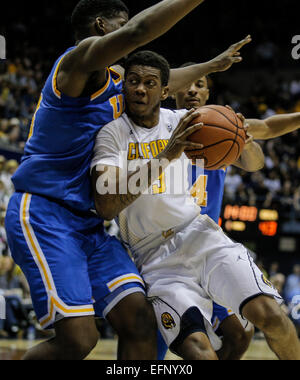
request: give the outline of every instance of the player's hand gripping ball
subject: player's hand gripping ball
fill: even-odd
[[[192,125],[196,123],[203,123],[204,125],[200,130],[192,134],[187,140],[201,144],[204,146],[201,150],[186,149],[185,153],[194,163],[196,159],[203,159],[205,169],[210,170],[216,170],[228,167],[238,160],[241,155],[248,137],[243,122],[234,111],[226,107],[215,105],[207,105],[196,110],[202,114],[192,121]]]

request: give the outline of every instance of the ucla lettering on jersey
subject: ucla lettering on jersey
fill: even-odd
[[[89,171],[94,146],[95,138],[101,127],[122,115],[124,107],[121,93],[122,81],[120,75],[110,68],[107,69],[107,80],[104,86],[90,97],[71,98],[65,95],[58,90],[56,81],[59,68],[64,56],[75,47],[69,49],[56,61],[43,89],[36,111],[32,120],[29,137],[21,163],[20,167],[12,178],[16,191],[39,195],[56,199],[73,208],[82,211],[94,209],[94,203],[91,190]]]

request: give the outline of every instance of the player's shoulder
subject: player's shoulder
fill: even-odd
[[[161,108],[161,120],[164,122],[162,123],[172,124],[170,125],[178,124],[180,120],[188,111],[186,110],[177,110]]]
[[[176,116],[181,115],[181,116],[186,114],[188,111],[186,109],[182,109],[176,110],[178,109],[173,109],[161,108],[160,110],[163,115],[167,115],[171,116],[178,115]]]
[[[126,120],[126,114],[122,114],[119,118],[114,120],[103,126],[100,130],[97,137],[105,135],[122,136],[126,135],[126,132],[128,128],[126,128],[127,121]]]

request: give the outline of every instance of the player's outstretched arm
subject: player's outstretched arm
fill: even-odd
[[[224,52],[208,62],[190,66],[183,68],[175,69],[171,70],[171,73],[169,85],[171,95],[176,93],[180,90],[191,85],[192,83],[201,78],[215,72],[222,72],[228,70],[233,64],[238,63],[242,61],[242,57],[240,55],[240,51],[245,45],[249,44],[252,40],[250,35],[238,42],[232,45]]]
[[[133,203],[159,178],[172,161],[179,158],[187,147],[198,149],[202,149],[203,145],[187,141],[188,137],[203,127],[202,123],[189,126],[192,120],[199,116],[199,113],[191,110],[182,118],[169,141],[168,145],[163,152],[143,166],[138,168],[134,173],[128,174],[127,170],[114,166],[102,165],[101,160],[106,157],[105,162],[107,162],[107,156],[100,145],[95,147],[95,156],[98,163],[92,170],[92,184],[96,208],[99,216],[106,220],[112,220]],[[105,132],[105,127],[98,135],[97,140],[102,141],[106,138]],[[116,145],[111,151],[119,151]]]
[[[255,140],[265,140],[275,138],[287,134],[296,130],[300,128],[300,112],[296,113],[277,115],[271,117],[264,120],[252,119],[247,119],[246,122],[249,125],[248,130],[249,134],[252,135]]]
[[[85,86],[90,74],[96,71],[103,71],[103,80],[105,80],[105,74],[104,69],[108,66],[112,65],[119,60],[137,48],[146,44],[164,34],[170,29],[180,20],[205,0],[164,0],[133,17],[126,25],[119,29],[102,37],[91,37],[84,40],[72,51],[63,60],[58,77],[58,86],[61,91],[70,96],[76,97],[80,96]]]
[[[239,112],[237,115],[243,123],[247,136],[248,137],[242,153],[240,157],[233,165],[248,172],[255,172],[260,170],[264,168],[265,162],[265,157],[262,149],[259,144],[255,142],[253,137],[249,131],[249,126],[244,116]],[[227,108],[232,109],[229,105]]]
[[[253,138],[250,138],[250,139],[246,144],[241,156],[238,161],[236,161],[233,165],[248,172],[255,172],[260,170],[264,168],[265,163],[265,159],[264,154],[261,148],[257,143],[253,141]]]

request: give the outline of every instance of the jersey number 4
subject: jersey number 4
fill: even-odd
[[[203,207],[207,207],[208,195],[207,190],[207,186],[208,176],[206,175],[200,175],[199,177],[193,186],[190,191],[190,194],[196,199],[197,203],[198,206]]]

